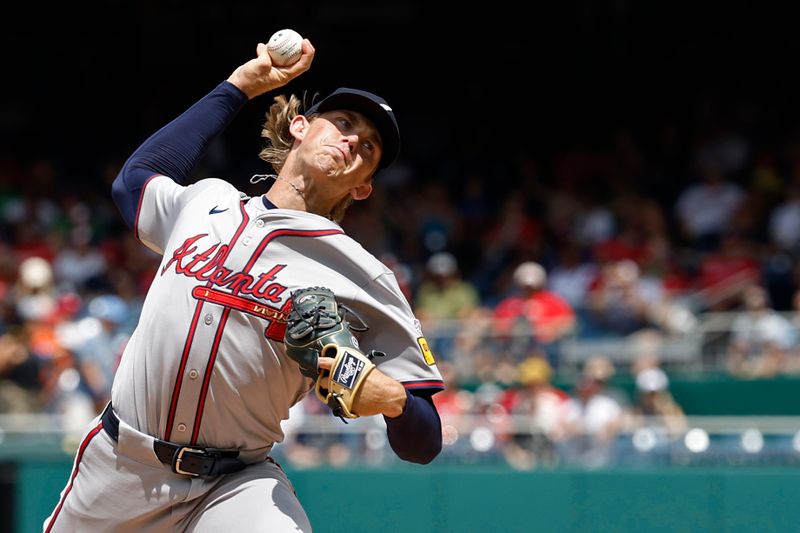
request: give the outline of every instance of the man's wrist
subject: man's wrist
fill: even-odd
[[[390,402],[388,408],[382,413],[388,418],[397,418],[403,415],[408,401],[408,394],[405,388],[397,381],[397,387],[392,401]]]

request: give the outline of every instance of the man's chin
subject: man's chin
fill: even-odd
[[[317,157],[316,165],[323,175],[330,177],[334,177],[342,175],[345,170],[341,163],[334,158],[324,154]]]

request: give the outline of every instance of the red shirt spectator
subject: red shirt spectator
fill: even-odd
[[[716,253],[706,256],[701,263],[697,280],[697,288],[702,290],[709,306],[716,310],[723,310],[734,306],[738,303],[735,296],[739,293],[730,289],[737,287],[741,287],[760,282],[761,266],[747,242],[735,235],[729,235],[724,238],[720,250]]]
[[[514,273],[514,282],[521,291],[519,295],[510,296],[501,301],[495,309],[494,314],[499,332],[506,333],[510,331],[516,318],[523,317],[527,319],[537,340],[543,343],[549,343],[554,341],[571,331],[574,327],[576,319],[574,310],[568,302],[561,296],[545,288],[546,278],[546,272],[542,266],[534,262],[526,262],[519,265]]]

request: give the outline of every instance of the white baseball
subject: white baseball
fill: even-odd
[[[269,40],[267,44],[268,52],[272,61],[273,65],[281,67],[290,65],[297,61],[300,57],[301,53],[302,36],[297,32],[291,29],[283,29],[274,33]]]

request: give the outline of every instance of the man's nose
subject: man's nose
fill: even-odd
[[[346,137],[349,148],[350,154],[354,154],[357,148],[359,140],[359,138],[357,134],[347,135]]]

